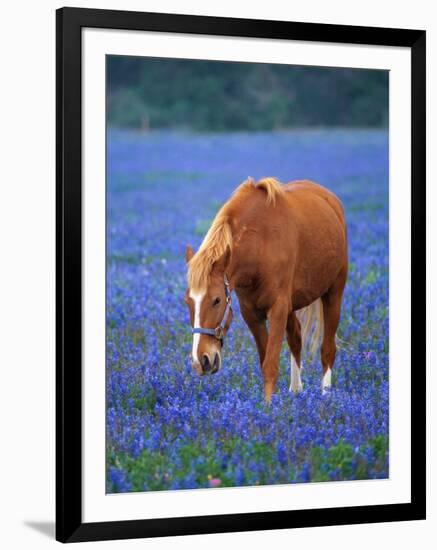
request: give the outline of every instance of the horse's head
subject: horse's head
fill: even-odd
[[[218,371],[221,365],[221,352],[224,337],[228,330],[232,319],[231,294],[225,272],[230,258],[230,250],[228,247],[224,254],[213,265],[205,287],[201,289],[186,288],[185,299],[189,309],[191,324],[193,328],[192,363],[197,373],[201,375],[214,373]],[[186,262],[188,263],[194,255],[192,248],[187,245],[186,252]]]

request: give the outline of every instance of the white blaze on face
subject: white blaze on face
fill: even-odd
[[[201,328],[200,321],[200,315],[201,305],[205,292],[194,292],[190,290],[189,296],[193,300],[194,304],[194,328]],[[201,363],[197,355],[200,337],[200,334],[196,333],[197,334],[193,334],[192,358],[195,363]]]

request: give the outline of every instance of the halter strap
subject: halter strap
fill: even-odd
[[[222,345],[224,338],[224,330],[230,313],[232,301],[232,297],[227,277],[225,274],[224,280],[226,299],[226,306],[223,318],[221,322],[217,327],[213,328],[206,328],[196,327],[192,328],[192,334],[203,334],[212,336],[221,341]]]

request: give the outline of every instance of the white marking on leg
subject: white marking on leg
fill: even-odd
[[[331,387],[331,372],[332,372],[330,367],[328,367],[322,378],[322,393],[325,394]]]
[[[201,304],[206,291],[196,293],[190,290],[189,296],[194,302],[194,308],[195,306],[194,315],[194,328],[200,328],[200,316]],[[197,355],[200,337],[200,334],[197,333],[193,335],[192,358],[195,363],[200,363],[199,359]]]
[[[291,364],[291,373],[290,386],[289,391],[293,391],[294,393],[298,393],[302,391],[303,387],[300,372],[301,368],[297,364],[294,358],[293,354],[290,354]]]

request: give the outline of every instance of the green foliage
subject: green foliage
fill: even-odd
[[[114,126],[146,129],[163,128],[179,128],[197,131],[230,131],[234,130],[257,131],[313,126],[339,126],[372,127],[386,126],[388,122],[388,72],[374,70],[310,67],[268,64],[148,58],[117,56],[109,56],[107,69],[108,99],[108,123]]]
[[[230,462],[225,462],[218,459],[220,455],[217,445],[220,445],[222,453],[230,457],[237,453],[243,455],[249,460],[264,463],[265,467],[256,477],[250,471],[246,472],[246,484],[265,484],[271,481],[269,477],[270,465],[275,466],[275,451],[270,445],[258,443],[252,446],[238,438],[231,438],[219,444],[211,440],[203,444],[197,441],[181,445],[177,455],[170,460],[168,456],[158,450],[154,452],[149,450],[144,450],[137,458],[127,455],[118,455],[109,448],[108,453],[108,467],[124,468],[131,483],[134,491],[142,491],[146,486],[148,490],[160,490],[164,489],[176,481],[184,482],[189,476],[193,476],[197,484],[202,487],[208,487],[211,479],[218,479],[222,487],[235,486],[235,466]],[[295,471],[289,467],[290,474],[286,482],[292,481]]]
[[[119,88],[109,99],[109,105],[110,121],[114,126],[130,128],[148,128],[148,119],[147,110],[142,100],[135,89],[129,88]]]
[[[211,479],[220,480],[220,487],[235,486],[236,467],[232,463],[232,456],[237,455],[244,457],[244,463],[263,465],[256,471],[244,470],[239,485],[271,484],[271,473],[278,468],[277,450],[274,446],[264,443],[251,443],[235,437],[219,442],[209,440],[203,443],[196,441],[181,445],[176,456],[170,458],[159,450],[143,450],[139,456],[135,458],[130,455],[116,454],[112,449],[108,449],[108,467],[122,468],[126,473],[134,491],[153,490],[163,490],[175,483],[184,483],[191,475],[197,486],[208,487]],[[314,447],[308,451],[311,467],[308,481],[319,482],[334,480],[368,479],[384,472],[387,467],[388,453],[388,437],[378,436],[371,439],[365,444],[356,449],[342,441],[330,448]],[[304,453],[297,464],[283,464],[279,471],[278,483],[290,483],[304,480],[299,476],[299,469],[308,457]],[[148,395],[138,404],[149,409],[154,408],[156,395]],[[218,456],[228,456],[228,461],[219,460]]]
[[[369,440],[366,445],[362,445],[357,449],[354,450],[351,445],[341,440],[338,444],[327,449],[319,447],[314,447],[311,452],[311,480],[316,482],[334,480],[363,479],[369,478],[369,468],[373,469],[374,473],[382,472],[387,465],[388,451],[388,438],[384,436],[378,436]]]

